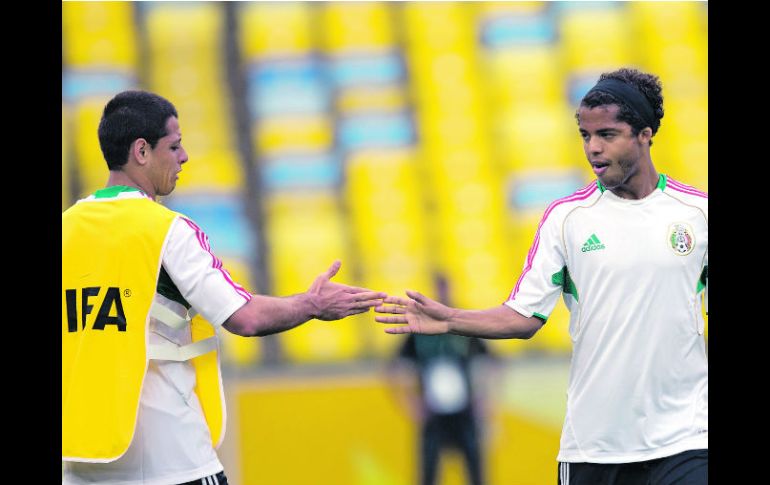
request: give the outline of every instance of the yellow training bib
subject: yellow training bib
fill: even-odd
[[[150,310],[156,291],[163,247],[171,224],[178,214],[147,198],[82,201],[62,213],[62,460],[108,463],[117,459],[128,449],[133,437],[142,385],[148,362],[148,327]],[[219,444],[223,438],[225,411],[217,351],[192,358],[197,380],[196,389],[215,445]],[[215,335],[214,327],[197,315],[191,323],[193,342]]]

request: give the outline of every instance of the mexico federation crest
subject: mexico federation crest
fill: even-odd
[[[671,247],[675,254],[682,256],[688,255],[693,249],[695,245],[694,233],[691,227],[685,223],[675,223],[670,226],[668,239]]]

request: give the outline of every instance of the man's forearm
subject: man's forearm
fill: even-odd
[[[501,306],[483,310],[457,310],[447,321],[449,333],[466,336],[494,339],[514,338],[523,339],[528,339],[533,336],[542,325],[543,321],[536,317],[525,317],[516,311],[506,306]]]
[[[294,328],[315,317],[317,310],[306,292],[286,297],[277,297],[261,295],[252,295],[252,299],[232,315],[224,325],[227,330],[242,336],[263,336],[281,332]]]

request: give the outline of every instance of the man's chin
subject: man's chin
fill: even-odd
[[[611,189],[616,188],[619,184],[620,186],[620,181],[617,179],[613,177],[599,177],[599,180],[604,187],[608,189]]]
[[[166,196],[171,194],[175,189],[175,184],[170,188],[159,190],[158,189],[157,195],[162,196]]]

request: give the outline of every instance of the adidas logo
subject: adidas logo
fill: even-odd
[[[586,241],[581,249],[582,252],[586,252],[605,249],[605,245],[599,240],[595,234],[592,234],[588,240]]]

